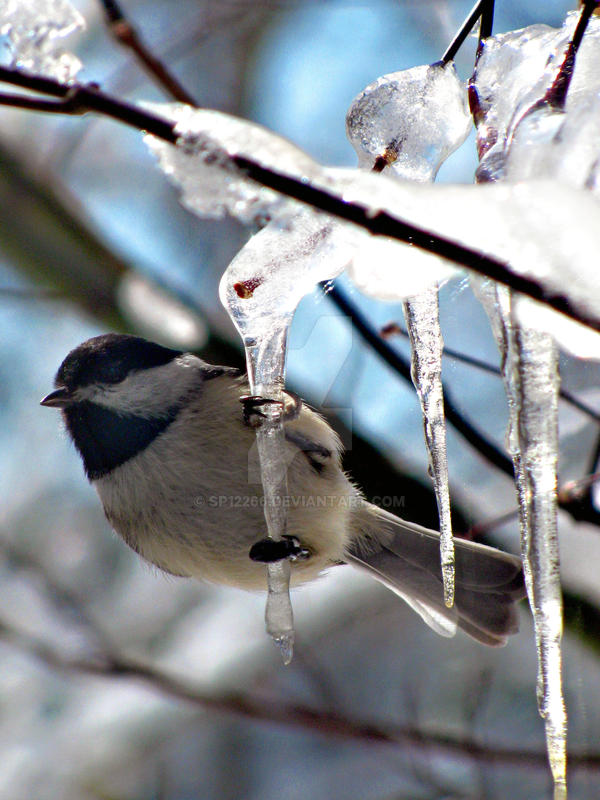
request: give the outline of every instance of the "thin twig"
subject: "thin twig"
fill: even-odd
[[[350,318],[355,329],[377,354],[403,378],[412,385],[411,369],[409,360],[392,348],[372,327],[358,309],[337,286],[328,289],[328,296],[344,314]],[[506,474],[513,478],[513,468],[512,461],[465,419],[451,400],[447,387],[444,386],[444,408],[445,416],[455,429],[484,457]]]
[[[177,101],[194,106],[196,106],[195,100],[184,87],[162,63],[145,45],[140,38],[136,30],[131,23],[125,16],[119,4],[114,0],[99,0],[105,13],[107,25],[114,36],[120,43],[134,52],[140,62],[160,86]]]
[[[453,60],[479,18],[482,14],[482,10],[489,2],[489,0],[478,0],[471,10],[455,36],[443,55],[441,61],[445,64]]]
[[[267,167],[251,157],[233,154],[229,160],[250,179],[319,210],[353,223],[375,235],[382,235],[407,243],[456,263],[541,302],[600,332],[600,319],[595,315],[572,307],[568,297],[562,294],[550,294],[532,278],[513,273],[505,262],[406,222],[383,210],[373,214],[372,209],[359,203],[350,203],[334,192],[308,184],[300,178],[292,177],[276,169]],[[66,100],[66,104],[40,110],[71,114],[95,111],[152,134],[163,140],[175,144],[179,138],[175,131],[175,124],[133,105],[126,103],[101,92],[96,86],[75,84],[67,86],[51,79],[28,75],[15,69],[0,66],[0,81],[25,87]],[[11,101],[0,95],[0,104],[13,105]]]
[[[443,354],[444,356],[486,372],[501,377],[502,375],[501,370],[497,367],[482,360],[467,354],[456,351],[444,345]],[[560,396],[564,401],[588,416],[596,422],[600,424],[600,413],[591,408],[585,403],[565,389],[560,389]],[[384,326],[381,330],[381,335],[387,338],[396,334],[408,339],[408,332],[395,322]]]

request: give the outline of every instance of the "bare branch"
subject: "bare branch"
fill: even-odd
[[[463,760],[546,769],[548,761],[544,752],[481,745],[471,739],[423,731],[413,727],[386,727],[330,712],[278,701],[247,693],[209,694],[180,679],[159,670],[153,666],[119,656],[108,656],[89,660],[65,657],[45,642],[0,620],[0,635],[52,668],[108,678],[127,678],[142,682],[151,688],[173,699],[190,703],[208,711],[242,717],[255,721],[302,728],[320,736],[331,736],[360,741],[366,744],[402,746],[420,750],[436,750]],[[569,759],[571,767],[595,771],[600,770],[600,753],[583,755],[571,752]]]

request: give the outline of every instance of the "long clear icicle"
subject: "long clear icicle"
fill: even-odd
[[[346,118],[347,134],[359,157],[359,166],[387,164],[390,174],[402,179],[423,183],[433,181],[441,164],[465,139],[472,124],[466,106],[466,92],[452,64],[445,65],[441,62],[383,76],[367,87],[352,103]],[[405,297],[404,311],[411,343],[412,377],[421,404],[429,467],[437,502],[441,536],[440,547],[444,600],[447,607],[454,605],[454,547],[451,522],[445,422],[441,368],[443,340],[439,322],[438,285],[434,284],[417,295]],[[397,271],[398,294],[402,295],[403,265],[399,263]]]
[[[341,271],[351,256],[352,249],[332,233],[334,227],[329,217],[307,210],[282,215],[253,236],[229,265],[221,280],[220,297],[244,341],[251,394],[278,401],[261,407],[265,422],[257,429],[257,446],[260,462],[268,536],[277,541],[286,534],[287,514],[287,463],[282,407],[287,333],[298,303],[320,281],[331,279]],[[279,646],[285,663],[290,663],[293,653],[294,634],[292,609],[289,593],[291,570],[289,559],[267,564],[268,595],[265,615],[267,631]]]
[[[411,375],[422,407],[425,439],[429,457],[429,468],[437,501],[441,536],[440,545],[444,600],[447,607],[452,607],[454,602],[454,579],[455,565],[450,506],[443,391],[441,377],[443,342],[439,321],[438,289],[434,288],[404,302],[404,312],[411,345]]]
[[[222,280],[221,298],[244,341],[250,394],[276,401],[261,407],[262,423],[255,433],[261,471],[264,501],[265,518],[269,537],[276,541],[281,540],[286,531],[287,465],[285,461],[285,439],[283,421],[283,381],[287,334],[290,318],[286,312],[268,328],[261,325],[248,302],[251,297],[250,289],[243,291],[235,280],[235,260],[225,273]],[[279,647],[285,664],[289,664],[293,656],[294,635],[293,614],[289,592],[291,568],[288,558],[267,564],[267,599],[265,617],[267,631]]]
[[[562,603],[560,585],[557,524],[558,402],[559,389],[558,356],[555,342],[549,334],[528,326],[519,315],[519,304],[529,302],[513,295],[506,289],[488,281],[475,289],[487,312],[502,356],[502,370],[509,407],[509,424],[507,432],[507,446],[513,460],[519,508],[522,553],[527,592],[533,615],[538,659],[537,697],[539,710],[545,724],[547,750],[555,787],[554,800],[566,799],[566,750],[567,720],[562,687],[561,639],[562,635]]]
[[[269,537],[278,542],[285,535],[287,522],[286,501],[288,493],[287,478],[287,464],[285,460],[285,437],[283,421],[283,380],[285,361],[288,320],[284,319],[281,324],[260,340],[250,337],[244,338],[250,388],[251,394],[275,400],[277,403],[264,406],[260,412],[265,415],[263,423],[256,431],[257,446],[260,461],[265,507],[265,517]],[[289,592],[291,566],[288,558],[267,564],[267,600],[265,613],[266,629],[280,649],[284,663],[289,665],[293,656],[294,635],[293,614]]]
[[[545,725],[548,756],[554,782],[554,800],[563,800],[567,795],[567,719],[562,686],[562,615],[557,528],[558,388],[558,362],[555,338],[545,331],[560,332],[561,341],[577,341],[576,351],[584,349],[582,332],[571,324],[569,331],[560,314],[544,319],[538,307],[526,299],[495,288],[495,295],[484,301],[504,353],[503,364],[511,417],[509,444],[513,456],[520,509],[522,550],[527,590],[534,621],[538,662],[538,706]],[[600,35],[600,20],[591,18],[574,66],[567,66],[572,79],[564,108],[547,102],[549,88],[555,85],[580,15],[572,12],[559,30],[538,26],[487,40],[473,80],[477,111],[478,145],[482,160],[478,174],[481,179],[533,180],[542,177],[561,181],[565,195],[569,184],[597,192],[598,134],[598,39]],[[580,275],[585,259],[570,245],[571,261]],[[551,271],[551,258],[534,259],[541,276]],[[579,230],[581,223],[572,227],[565,222],[552,244],[570,229]],[[588,296],[597,296],[596,287],[589,286]],[[573,282],[560,273],[563,286]],[[568,202],[563,195],[561,208]]]
[[[533,612],[538,660],[538,706],[545,723],[547,750],[555,787],[554,800],[566,799],[566,713],[562,687],[562,659],[561,655],[562,613],[557,526],[558,400],[559,385],[557,347],[550,334],[517,323],[514,336],[515,360],[518,365],[517,425],[520,457],[520,496],[526,499],[526,513],[520,514],[524,522],[521,533],[521,543],[528,597]]]

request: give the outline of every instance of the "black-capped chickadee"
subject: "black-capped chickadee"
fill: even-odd
[[[248,392],[246,378],[235,369],[211,366],[192,354],[169,349],[134,336],[109,334],[90,339],[69,353],[56,373],[55,390],[41,401],[42,405],[61,408],[67,428],[82,459],[87,476],[98,492],[108,520],[125,542],[139,555],[166,572],[254,590],[267,588],[264,562],[285,555],[292,556],[292,585],[309,581],[331,566],[348,563],[370,574],[403,598],[439,634],[452,636],[457,626],[482,643],[500,646],[518,627],[515,603],[524,596],[521,560],[489,547],[461,540],[455,540],[456,577],[455,607],[448,609],[443,602],[438,533],[398,518],[366,502],[342,470],[340,441],[324,419],[296,398],[285,425],[288,471],[288,521],[285,551],[268,550],[255,435],[249,415],[261,412],[240,406],[240,397]]]

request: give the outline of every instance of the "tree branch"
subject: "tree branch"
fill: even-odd
[[[600,319],[595,315],[573,308],[567,296],[562,294],[550,294],[532,278],[512,273],[507,263],[397,218],[386,211],[374,212],[359,203],[349,203],[334,192],[311,185],[272,168],[266,167],[253,159],[239,154],[230,156],[230,161],[250,179],[312,207],[353,223],[375,235],[382,235],[414,246],[447,259],[511,288],[556,310],[600,332]],[[62,84],[49,78],[35,76],[7,67],[0,67],[0,81],[24,87],[59,98],[64,102],[36,108],[55,113],[78,114],[95,111],[152,134],[174,145],[178,139],[175,129],[175,124],[133,105],[124,102],[101,92],[96,85]],[[0,105],[16,105],[14,96],[0,95]]]
[[[403,727],[383,726],[339,714],[245,693],[209,694],[180,679],[159,670],[153,666],[117,655],[109,655],[91,660],[65,657],[45,642],[0,620],[0,635],[51,668],[112,679],[123,678],[136,680],[173,699],[189,703],[208,711],[241,717],[257,722],[276,724],[304,729],[320,736],[334,736],[367,744],[400,746],[421,750],[437,750],[449,756],[471,761],[547,769],[547,756],[544,752],[481,745],[469,738],[428,732],[409,726]],[[586,754],[570,753],[569,758],[570,767],[596,771],[600,769],[600,754]]]

